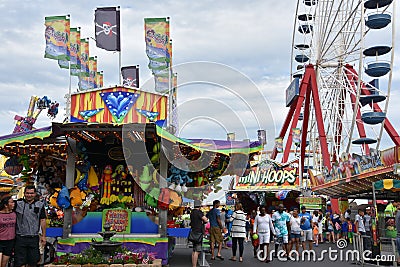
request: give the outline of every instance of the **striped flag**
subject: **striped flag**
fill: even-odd
[[[110,51],[121,51],[120,44],[120,14],[119,7],[104,7],[102,8],[97,8],[95,11],[95,26],[96,46],[103,49]]]
[[[65,16],[55,16],[45,17],[45,27],[46,25],[45,34],[46,44],[45,53],[44,57],[46,58],[58,60],[65,60],[69,61],[70,59],[69,51],[70,29],[70,21],[69,14]]]

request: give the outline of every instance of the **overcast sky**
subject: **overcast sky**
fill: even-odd
[[[140,84],[147,90],[151,90],[151,71],[147,68],[148,60],[145,53],[144,32],[144,18],[155,17],[171,17],[171,37],[173,41],[173,55],[174,69],[178,74],[178,81],[181,85],[178,94],[180,125],[180,135],[184,137],[226,139],[226,132],[235,132],[238,140],[249,138],[253,140],[257,139],[257,129],[266,129],[270,148],[287,112],[285,105],[285,90],[290,80],[291,42],[296,6],[296,0],[268,1],[240,1],[236,0],[206,1],[50,1],[38,0],[34,1],[0,0],[1,21],[0,38],[1,42],[0,57],[2,61],[0,68],[0,135],[10,134],[14,127],[14,115],[26,115],[29,100],[32,95],[42,96],[47,95],[53,100],[61,103],[60,111],[55,121],[62,121],[64,117],[64,95],[68,93],[70,79],[66,70],[59,68],[56,61],[44,58],[45,41],[44,36],[44,16],[50,16],[71,14],[71,27],[81,27],[81,38],[94,37],[94,10],[98,7],[121,5],[121,15],[122,66],[133,65],[140,65]],[[98,70],[104,70],[104,86],[118,85],[118,55],[95,47],[95,41],[90,39],[90,56],[98,56]],[[397,53],[393,78],[392,103],[389,112],[389,118],[394,112],[394,104],[399,103],[399,53]],[[35,127],[41,127],[49,125],[51,121],[42,113]],[[72,76],[71,81],[73,92],[77,86],[77,78]],[[393,116],[392,123],[399,129],[399,117]],[[398,21],[396,29],[400,29]]]

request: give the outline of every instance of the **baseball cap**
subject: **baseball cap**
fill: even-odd
[[[202,206],[202,202],[199,200],[195,200],[194,203],[194,207],[201,207]]]
[[[301,206],[301,210],[303,210],[307,208],[305,206]]]

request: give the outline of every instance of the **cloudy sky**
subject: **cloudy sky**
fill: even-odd
[[[70,81],[67,71],[59,68],[56,61],[44,58],[45,41],[44,36],[44,17],[49,16],[71,14],[71,27],[81,27],[81,38],[94,37],[94,11],[96,7],[121,5],[121,18],[122,66],[139,64],[141,85],[145,90],[152,90],[151,73],[147,67],[148,61],[145,53],[144,32],[144,17],[171,17],[171,37],[173,41],[173,55],[174,69],[178,74],[178,82],[181,86],[178,92],[180,135],[184,137],[225,139],[228,132],[235,132],[238,140],[249,138],[255,141],[258,129],[266,129],[270,147],[274,137],[280,129],[287,110],[285,106],[285,91],[290,81],[291,45],[293,26],[296,8],[296,0],[268,1],[263,0],[249,1],[228,0],[216,1],[79,1],[75,0],[63,1],[43,1],[2,0],[0,4],[1,18],[0,38],[1,42],[0,57],[2,61],[0,68],[0,135],[10,134],[14,127],[14,115],[26,115],[30,95],[42,96],[46,95],[53,100],[61,103],[60,111],[55,121],[62,121],[64,117],[64,95],[68,93]],[[95,47],[95,41],[90,39],[90,55],[98,57],[98,70],[104,70],[104,86],[118,85],[118,55]],[[399,102],[399,53],[397,53],[393,81],[392,102]],[[35,127],[48,126],[51,121],[45,114],[41,115]],[[72,91],[76,91],[77,83],[76,77],[71,78]],[[399,117],[393,116],[392,123],[399,129]],[[393,112],[393,103],[389,110],[389,118]],[[398,21],[396,29],[400,29]]]

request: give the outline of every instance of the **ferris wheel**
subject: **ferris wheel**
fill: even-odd
[[[356,148],[364,154],[370,154],[370,145],[378,149],[385,135],[396,145],[400,145],[400,138],[387,116],[391,86],[394,52],[394,35],[395,3],[391,0],[298,0],[293,30],[292,45],[291,84],[287,90],[287,105],[290,109],[279,136],[282,140],[289,131],[281,162],[286,162],[294,146],[298,146],[303,168],[308,165],[319,171],[330,170],[331,164],[344,154],[349,153]],[[300,129],[300,135],[295,140],[291,129]],[[271,157],[275,158],[278,152],[275,148]]]

